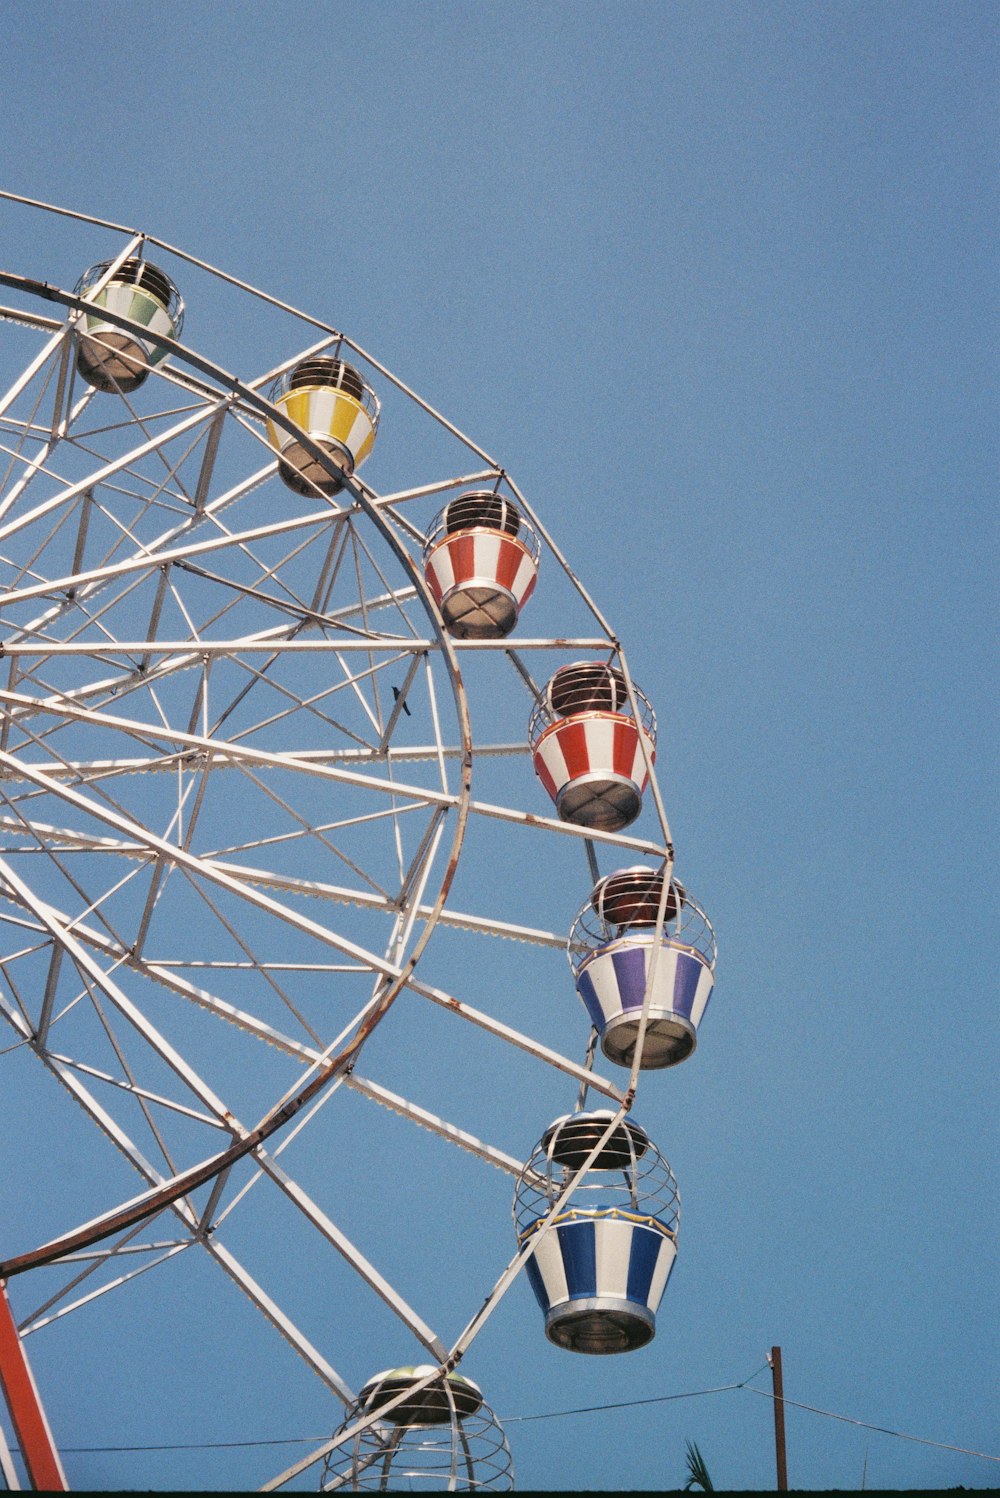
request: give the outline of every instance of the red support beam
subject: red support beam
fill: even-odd
[[[21,1451],[33,1489],[43,1491],[69,1491],[66,1477],[39,1396],[7,1298],[5,1281],[0,1280],[0,1382]]]

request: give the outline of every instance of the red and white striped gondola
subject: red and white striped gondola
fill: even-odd
[[[578,662],[561,667],[550,680],[528,723],[535,771],[555,803],[561,820],[602,831],[616,832],[633,822],[639,814],[655,753],[656,729],[654,710],[638,688],[634,694],[639,716],[635,716],[622,670],[604,662]]]
[[[492,491],[470,491],[450,501],[433,521],[423,551],[424,575],[452,636],[463,639],[490,639],[506,637],[513,629],[536,584],[540,549],[537,533],[512,501]]]

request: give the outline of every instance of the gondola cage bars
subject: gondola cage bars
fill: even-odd
[[[430,1364],[389,1369],[368,1380],[353,1403],[349,1405],[335,1438],[409,1389],[413,1392],[378,1420],[350,1436],[326,1457],[320,1490],[391,1491],[419,1487],[421,1491],[509,1491],[513,1485],[511,1457],[504,1433],[476,1383],[453,1372],[438,1374],[421,1388],[413,1387],[434,1370]]]

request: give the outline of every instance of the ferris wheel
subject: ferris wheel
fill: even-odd
[[[677,1184],[632,1108],[640,1072],[673,1066],[691,1054],[713,981],[716,947],[708,918],[678,879],[656,768],[657,721],[612,628],[510,472],[346,334],[146,234],[1,194],[8,210],[59,223],[61,264],[0,272],[0,1015],[21,1210],[0,1241],[9,1396],[17,1426],[18,1357],[27,1349],[45,1405],[44,1346],[81,1358],[81,1378],[111,1384],[101,1338],[151,1343],[149,1376],[165,1378],[163,1308],[183,1345],[252,1307],[275,1367],[328,1395],[330,1437],[288,1468],[257,1473],[264,1486],[395,1487],[402,1473],[443,1489],[511,1486],[510,1450],[472,1374],[474,1342],[523,1268],[555,1346],[586,1353],[623,1352],[648,1342],[677,1247]],[[213,353],[225,328],[258,329],[259,365],[236,375]],[[113,1399],[127,1400],[139,1372],[131,1362]]]

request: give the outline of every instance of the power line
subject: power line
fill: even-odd
[[[287,1444],[307,1444],[325,1440],[326,1435],[292,1438],[193,1443],[170,1443],[142,1445],[88,1446],[61,1446],[61,1450],[67,1454],[133,1453],[144,1452],[223,1449],[265,1447]],[[523,1416],[503,1417],[503,1424],[520,1423],[666,1402],[741,1389],[750,1382],[746,1379],[739,1383],[624,1402]],[[753,1373],[750,1378],[758,1376],[765,1364]]]
[[[498,1417],[503,1425],[543,1420],[661,1403],[742,1389],[749,1384],[751,1379],[758,1376],[766,1364],[741,1382],[727,1385],[635,1400],[531,1415]]]
[[[790,1399],[786,1396],[782,1399],[783,1404],[791,1406],[894,1437],[929,1446],[978,1457],[994,1462],[1000,1462],[1000,1456],[905,1433]],[[752,1387],[748,1381],[744,1384],[735,1386],[769,1399],[774,1400],[775,1396],[772,1392]]]
[[[753,1387],[752,1382],[767,1367],[766,1363],[747,1378],[731,1384],[634,1400],[527,1415],[502,1417],[502,1424],[523,1423],[617,1410],[743,1390],[774,1400],[773,1392]],[[67,1454],[101,1454],[258,1448],[294,1444],[311,1444],[324,1440],[326,1436],[310,1436],[239,1441],[101,1446],[67,1446],[60,1448]],[[903,1440],[999,1463],[1000,1456],[953,1444],[913,1435],[791,1399],[785,1396],[783,1404]]]

